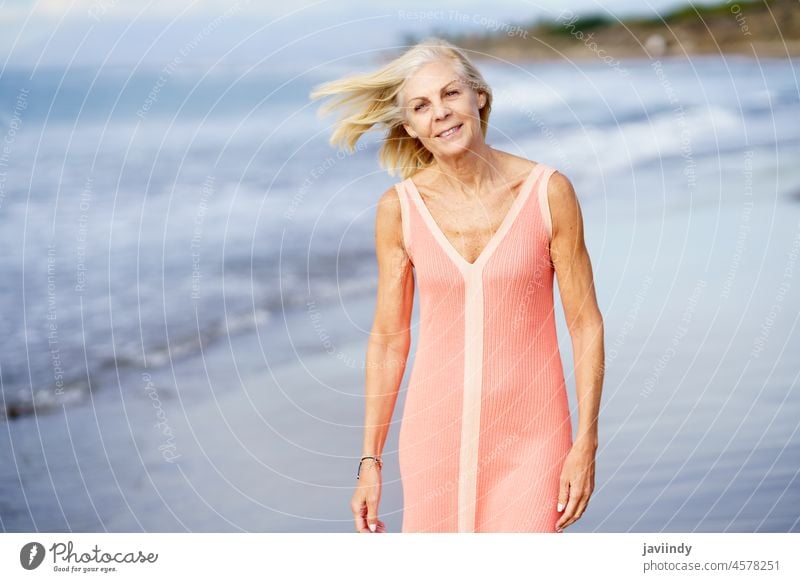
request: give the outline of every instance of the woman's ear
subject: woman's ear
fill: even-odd
[[[407,124],[403,124],[403,126],[406,131],[409,135],[409,136],[413,138],[417,138],[418,137],[414,131],[409,128],[411,127]]]
[[[486,94],[484,93],[479,93],[478,98],[479,109],[481,109],[485,106],[486,102]]]

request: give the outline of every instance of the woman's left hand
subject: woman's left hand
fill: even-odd
[[[566,458],[561,472],[558,501],[564,512],[556,524],[556,529],[559,531],[577,521],[582,515],[594,489],[595,481],[595,447],[586,447],[583,443],[575,442]]]

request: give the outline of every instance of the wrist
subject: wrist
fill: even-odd
[[[378,469],[382,469],[382,458],[378,455],[365,455],[361,457],[358,467],[357,476],[359,480],[362,469],[362,464],[363,466],[366,462],[366,466],[371,467],[375,467]]]
[[[596,435],[587,434],[583,434],[578,436],[575,440],[573,444],[574,447],[589,451],[595,451],[598,447],[598,440]]]

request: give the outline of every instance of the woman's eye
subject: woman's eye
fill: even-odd
[[[459,90],[451,90],[446,93],[446,96],[456,95],[459,94]],[[419,104],[413,108],[414,111],[418,111],[426,105],[427,104]]]

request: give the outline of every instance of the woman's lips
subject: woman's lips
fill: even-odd
[[[447,139],[456,135],[458,135],[463,124],[458,124],[460,125],[456,126],[437,136],[439,138],[443,139]]]

